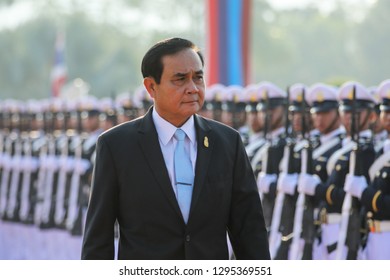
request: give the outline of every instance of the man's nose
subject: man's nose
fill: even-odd
[[[190,93],[197,93],[199,90],[199,88],[197,84],[191,79],[190,79],[188,83],[187,92]]]

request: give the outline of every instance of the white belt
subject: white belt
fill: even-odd
[[[330,213],[328,214],[327,215],[327,224],[332,224],[341,223],[341,214],[337,213]]]
[[[370,228],[371,232],[390,232],[390,221],[387,221],[373,220],[373,227]]]

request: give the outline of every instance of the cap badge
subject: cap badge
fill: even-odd
[[[252,93],[250,96],[250,102],[256,102],[256,93]]]
[[[324,93],[321,91],[319,91],[316,97],[317,97],[317,102],[323,102],[324,100]]]
[[[351,100],[353,99],[353,90],[351,90],[348,94],[347,98]]]
[[[268,96],[266,95],[268,95],[266,90],[265,89],[262,93],[262,99],[267,99]]]
[[[297,96],[296,100],[299,102],[302,102],[303,101],[303,97],[302,93],[299,93]]]

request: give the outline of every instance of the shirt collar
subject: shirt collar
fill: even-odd
[[[154,109],[152,113],[153,120],[158,134],[158,136],[163,145],[166,145],[172,138],[175,132],[178,128],[167,121],[160,116],[155,109]],[[194,118],[192,115],[180,128],[184,131],[191,142],[191,144],[195,144],[196,142],[196,136],[195,129]]]

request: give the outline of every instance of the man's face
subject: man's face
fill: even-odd
[[[327,134],[340,126],[340,118],[337,111],[335,110],[332,110],[328,111],[314,113],[312,116],[313,120],[313,126],[322,134]]]
[[[156,83],[153,78],[149,77],[144,79],[144,83],[149,93],[154,100],[155,108],[159,115],[166,120],[176,126],[179,127],[187,121],[189,117],[198,112],[202,107],[204,102],[205,84],[203,76],[203,68],[202,63],[197,53],[191,49],[186,49],[173,55],[169,55],[162,58],[163,68],[160,84]]]
[[[93,116],[89,116],[86,118],[82,119],[82,125],[83,129],[87,132],[92,132],[98,129],[100,125],[99,116],[97,115],[91,115]]]
[[[260,111],[260,118],[265,121],[266,120],[266,116],[268,113],[268,124],[263,123],[265,126],[266,124],[269,131],[268,132],[279,128],[283,126],[284,124],[284,118],[285,110],[284,112],[285,107],[283,106],[277,106],[275,107],[266,111]]]
[[[226,110],[222,111],[221,115],[221,119],[222,123],[223,123],[231,127],[233,127],[233,119],[232,112],[228,111],[224,111]]]
[[[370,118],[373,114],[367,110],[360,110],[358,113],[357,123],[355,125],[358,133],[359,132],[368,129],[370,122]],[[341,121],[344,126],[349,136],[351,133],[352,114],[351,111],[343,111],[341,112],[340,113],[341,117]]]
[[[383,128],[387,130],[387,132],[390,132],[390,111],[381,111],[380,116],[380,121],[383,126]]]
[[[256,132],[260,132],[263,128],[263,119],[260,118],[260,114],[259,114],[256,112],[251,112],[247,114],[247,121],[248,125],[252,131],[256,133]]]
[[[293,130],[293,131],[297,132],[301,132],[302,130],[302,113],[300,112],[293,112],[291,116],[291,122]]]

